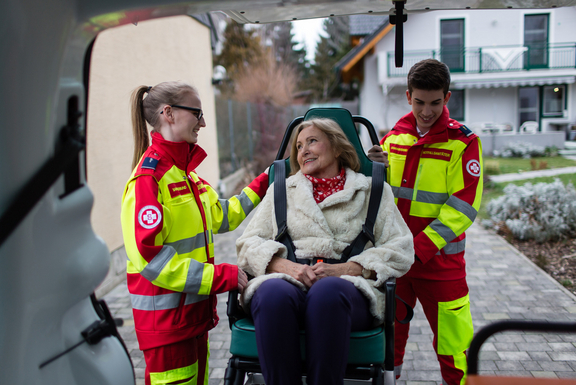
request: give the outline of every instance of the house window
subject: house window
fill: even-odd
[[[464,115],[464,90],[451,90],[451,96],[447,105],[450,112],[450,117],[456,120],[462,121],[465,120]]]
[[[448,65],[451,71],[456,72],[460,72],[464,71],[464,19],[453,19],[451,20],[441,20],[440,32],[441,32],[440,40],[441,57],[441,61]]]
[[[565,105],[565,85],[556,85],[554,86],[547,86],[543,87],[543,116],[562,116]]]
[[[539,87],[524,87],[519,89],[519,125],[520,125],[527,121],[539,121]]]
[[[528,48],[526,56],[525,65],[526,68],[546,68],[548,65],[548,53],[547,49],[548,43],[548,14],[540,14],[536,15],[525,15],[524,26],[524,46]]]

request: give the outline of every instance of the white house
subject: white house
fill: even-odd
[[[382,132],[392,128],[399,118],[411,110],[405,98],[406,76],[411,66],[422,59],[437,58],[450,66],[452,78],[449,107],[452,117],[462,122],[482,136],[490,134],[491,140],[483,139],[484,151],[491,152],[493,147],[498,148],[502,135],[518,133],[521,127],[523,133],[538,133],[534,135],[523,135],[522,140],[544,145],[554,145],[563,148],[565,139],[574,139],[576,126],[576,7],[556,9],[534,10],[460,10],[409,14],[404,26],[404,63],[402,68],[396,68],[394,63],[395,27],[390,24],[387,17],[381,17],[381,24],[360,40],[358,45],[335,66],[344,82],[357,82],[360,89],[360,112]],[[351,35],[363,29],[357,24],[366,24],[365,16],[350,16]]]

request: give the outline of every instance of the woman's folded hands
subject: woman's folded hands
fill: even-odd
[[[320,262],[312,266],[293,262],[283,258],[277,257],[273,257],[266,270],[267,274],[274,273],[282,273],[287,274],[300,282],[309,288],[320,279],[331,276],[338,277],[343,275],[362,276],[362,266],[355,262],[349,262],[337,264],[331,264]]]

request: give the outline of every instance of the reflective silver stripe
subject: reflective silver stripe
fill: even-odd
[[[198,293],[200,289],[202,283],[202,279],[204,267],[204,264],[197,261],[193,259],[191,259],[184,289],[183,291],[187,293]]]
[[[247,215],[254,209],[254,205],[253,203],[248,196],[243,190],[242,193],[236,196],[240,203],[245,215]]]
[[[441,236],[447,244],[451,242],[452,240],[456,238],[456,235],[452,230],[437,219],[435,219],[429,226]]]
[[[222,208],[223,213],[222,223],[219,229],[218,228],[218,233],[224,233],[229,231],[229,221],[228,217],[229,207],[229,201],[224,199],[220,199],[222,200],[219,200]]]
[[[447,254],[448,255],[461,253],[461,252],[465,251],[465,247],[466,241],[465,239],[461,240],[462,241],[448,243],[443,249],[446,255]],[[440,251],[435,255],[441,255]]]
[[[446,203],[449,206],[454,208],[454,209],[468,217],[471,222],[475,222],[474,221],[477,215],[477,210],[473,208],[470,204],[453,195],[452,195]]]
[[[208,299],[209,297],[209,295],[201,295],[189,293],[186,295],[185,304],[186,305],[187,305],[200,302]]]
[[[182,294],[180,293],[171,293],[167,294],[153,296],[149,296],[132,294],[130,295],[133,309],[138,310],[152,311],[155,310],[164,310],[178,308]]]
[[[205,233],[201,232],[194,236],[193,237],[180,240],[173,242],[166,243],[164,244],[170,246],[175,249],[178,254],[183,254],[191,252],[199,248],[204,248],[206,245],[205,237]]]
[[[151,282],[155,280],[159,275],[164,267],[173,257],[176,253],[176,251],[173,247],[165,245],[161,250],[146,266],[141,272],[140,274],[145,278]]]
[[[412,200],[413,194],[413,189],[410,188],[400,187],[393,186],[392,188],[395,198],[400,198]]]
[[[419,190],[417,193],[416,201],[426,203],[437,204],[441,205],[445,203],[449,199],[449,195],[446,193],[440,193],[424,191]]]

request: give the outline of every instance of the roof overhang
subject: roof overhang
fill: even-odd
[[[531,86],[566,84],[571,84],[576,82],[576,75],[555,75],[545,74],[547,75],[533,76],[512,77],[508,75],[507,77],[487,77],[483,78],[467,76],[467,77],[461,77],[452,76],[451,89],[487,88],[503,88],[508,87]]]
[[[389,14],[394,8],[394,1],[354,0],[356,1],[342,0],[260,0],[241,3],[236,1],[215,1],[228,15],[240,23],[264,23],[348,15],[359,14]],[[407,14],[440,10],[491,9],[519,9],[532,8],[530,9],[576,6],[576,0],[493,0],[489,1],[467,0],[407,0],[404,6]],[[203,4],[206,1],[198,1]]]

